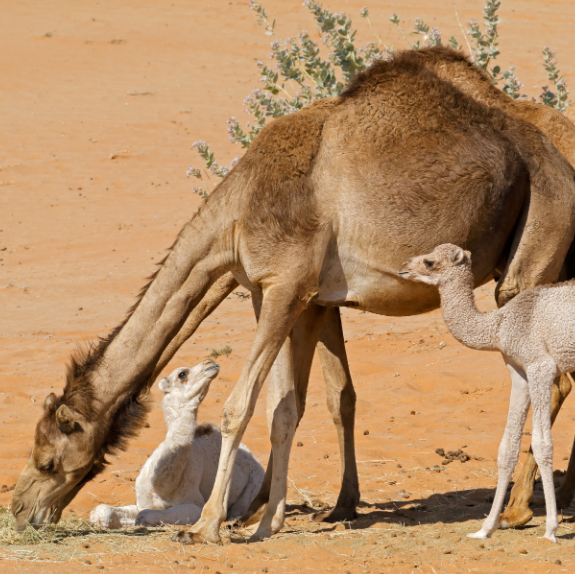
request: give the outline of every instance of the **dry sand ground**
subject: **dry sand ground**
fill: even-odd
[[[269,41],[245,2],[120,0],[115,2],[3,0],[1,37],[0,254],[0,484],[14,484],[30,452],[34,427],[46,393],[62,388],[65,360],[78,343],[105,334],[118,323],[144,281],[200,202],[184,172],[190,163],[198,163],[189,146],[197,139],[208,138],[225,162],[241,152],[227,141],[224,121],[234,114],[242,119],[242,100],[258,82],[254,60],[267,58]],[[469,351],[447,335],[438,312],[400,320],[345,310],[345,331],[353,376],[358,393],[357,442],[362,495],[361,518],[347,525],[313,525],[297,514],[310,512],[301,502],[334,502],[339,482],[339,460],[334,431],[327,411],[319,365],[314,366],[307,412],[295,439],[304,445],[292,451],[289,498],[294,519],[271,541],[246,545],[240,532],[232,532],[232,543],[223,547],[181,547],[169,541],[169,532],[123,532],[106,538],[84,530],[59,530],[59,544],[13,545],[0,541],[2,572],[72,572],[92,568],[140,572],[337,572],[555,572],[572,570],[575,559],[575,525],[567,520],[560,526],[557,546],[542,540],[542,509],[526,530],[499,532],[486,543],[465,538],[486,514],[496,480],[496,451],[504,424],[510,383],[499,356]],[[515,64],[529,94],[535,95],[545,83],[539,52],[547,43],[559,52],[561,68],[575,86],[575,53],[572,45],[575,3],[568,1],[505,1],[501,11],[502,65]],[[221,371],[201,411],[201,418],[215,421],[246,357],[254,328],[250,302],[232,295],[166,369],[194,364],[228,344],[234,352],[220,360]],[[67,524],[77,524],[98,503],[125,504],[134,502],[133,478],[164,434],[161,411],[153,409],[149,428],[94,482],[85,487],[66,513]],[[370,2],[373,25],[389,45],[406,46],[387,19],[395,11],[410,24],[417,15],[442,28],[445,37],[459,32],[453,4],[416,0],[405,7],[399,2]],[[269,1],[265,4],[283,38],[315,26],[299,0]],[[555,427],[555,468],[565,468],[575,427],[575,401],[570,398]],[[262,400],[244,439],[263,463],[269,450]],[[440,467],[435,448],[464,449],[486,460]],[[327,6],[353,14],[365,41],[372,38],[358,15],[362,2],[328,1]],[[456,0],[460,21],[481,18],[482,0]],[[492,308],[492,284],[479,290],[482,308]],[[0,505],[9,506],[11,494],[2,494]]]

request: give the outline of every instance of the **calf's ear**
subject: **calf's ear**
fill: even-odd
[[[460,265],[466,263],[468,259],[467,253],[469,253],[458,247],[453,249],[450,255],[451,262],[456,265]]]

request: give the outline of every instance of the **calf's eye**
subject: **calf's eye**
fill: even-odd
[[[432,268],[434,264],[434,262],[430,260],[426,259],[425,258],[424,263],[427,268]]]
[[[186,378],[187,374],[185,371],[181,371],[178,375],[178,378],[182,380]]]

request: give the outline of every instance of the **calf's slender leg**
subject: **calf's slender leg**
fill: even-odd
[[[553,361],[530,366],[527,373],[531,398],[533,415],[533,426],[532,443],[533,453],[541,474],[545,498],[547,515],[546,522],[546,531],[544,537],[553,542],[557,542],[555,534],[558,527],[558,521],[553,476],[553,445],[551,431],[551,400],[553,381],[557,368]]]
[[[500,520],[500,527],[504,529],[522,526],[531,520],[533,513],[529,507],[531,501],[533,497],[533,488],[538,466],[533,455],[531,447],[521,472],[517,478],[511,492],[509,502]],[[572,385],[568,375],[564,374],[560,377],[555,378],[552,392],[551,409],[551,424],[553,424],[566,398],[570,393]],[[569,481],[564,481],[565,488],[562,493],[558,493],[558,499],[563,507],[568,506],[572,499],[575,488],[575,458],[572,451],[570,465],[572,469]]]
[[[522,432],[530,402],[527,378],[525,372],[515,364],[506,359],[506,363],[512,379],[512,385],[509,409],[506,427],[499,449],[498,458],[498,480],[496,492],[490,513],[479,531],[468,535],[470,538],[488,539],[498,527],[507,488],[519,456]]]

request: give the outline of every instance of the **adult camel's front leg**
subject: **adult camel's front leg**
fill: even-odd
[[[237,450],[246,427],[253,413],[259,392],[263,383],[298,316],[305,307],[306,297],[299,294],[297,287],[288,283],[268,287],[264,293],[259,321],[248,359],[245,364],[238,382],[225,404],[222,415],[222,444],[216,479],[211,495],[202,512],[201,518],[188,533],[182,531],[176,534],[173,539],[184,543],[205,542],[220,543],[219,527],[226,517],[229,492]]]
[[[309,378],[313,357],[314,346],[316,341],[324,375],[328,406],[336,426],[341,460],[342,486],[335,507],[329,511],[313,515],[315,521],[337,522],[344,520],[353,520],[357,515],[355,510],[360,498],[354,440],[354,423],[356,398],[348,365],[339,308],[317,308],[313,314],[309,309],[302,315],[294,327],[293,333],[295,384],[298,425],[304,415]],[[265,477],[257,497],[253,500],[247,513],[242,517],[241,522],[248,525],[260,522],[269,498],[273,467],[273,451],[269,458]],[[318,342],[316,329],[323,324]]]
[[[340,453],[342,485],[335,507],[327,512],[319,513],[314,516],[315,521],[335,522],[352,520],[357,517],[356,508],[360,498],[359,484],[355,451],[354,430],[356,398],[348,363],[339,308],[331,308],[326,312],[326,317],[318,346],[318,350],[325,380],[328,406],[336,427]]]
[[[533,497],[533,487],[538,467],[533,454],[531,447],[521,472],[517,479],[511,492],[509,503],[501,516],[500,525],[502,529],[522,526],[531,520],[533,513],[529,507],[531,501]],[[571,390],[571,382],[567,374],[555,379],[552,394],[552,401],[551,424],[553,424],[563,403]],[[558,493],[558,498],[564,506],[569,491],[566,487],[562,495]],[[571,489],[575,488],[575,467],[571,473],[571,481],[567,487]],[[571,499],[574,494],[571,490]],[[570,462],[570,467],[575,465]],[[564,484],[568,483],[566,478]],[[573,459],[573,452],[571,458]]]
[[[313,357],[325,314],[325,308],[312,306],[301,313],[272,367],[268,383],[267,417],[272,447],[271,468],[271,478],[269,482],[269,501],[258,528],[252,537],[252,541],[263,539],[279,531],[284,524],[289,457],[294,434],[305,410],[305,401]],[[270,474],[270,466],[266,472]]]

